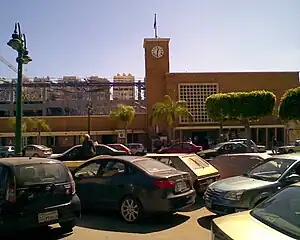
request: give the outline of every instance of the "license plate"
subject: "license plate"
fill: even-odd
[[[177,192],[181,192],[187,189],[187,185],[184,181],[180,181],[179,183],[178,181],[175,187],[175,191]]]
[[[58,218],[58,211],[49,211],[51,212],[39,213],[38,216],[38,222],[40,223],[49,222],[55,220],[59,219]]]

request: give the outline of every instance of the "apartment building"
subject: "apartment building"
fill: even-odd
[[[113,99],[116,100],[130,100],[135,99],[135,88],[133,84],[135,81],[135,77],[131,74],[129,73],[128,75],[124,73],[123,74],[119,74],[119,73],[113,77],[113,82],[116,83],[124,84],[125,85],[118,86],[114,86],[113,89]]]

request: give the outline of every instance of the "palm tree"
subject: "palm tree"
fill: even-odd
[[[169,95],[165,95],[164,100],[153,105],[150,120],[151,123],[153,123],[161,120],[166,121],[169,128],[169,138],[170,140],[174,140],[174,129],[174,125],[179,118],[181,117],[185,117],[192,118],[192,114],[189,111],[186,102],[182,101],[173,101]]]
[[[30,117],[23,117],[22,120],[22,124],[21,122],[22,126],[21,125],[22,132],[24,132],[31,131],[34,127],[34,123],[32,118]],[[8,124],[14,131],[16,127],[16,121],[15,117],[13,117],[8,119]],[[23,138],[23,143],[28,141],[26,139],[26,137]]]
[[[122,123],[124,127],[125,133],[125,144],[127,144],[127,137],[128,127],[132,122],[134,120],[136,112],[135,111],[134,107],[121,104],[119,104],[110,114],[110,118],[117,121]]]
[[[41,144],[41,132],[45,131],[49,131],[51,130],[49,124],[48,126],[48,122],[44,119],[33,117],[35,118],[31,118],[31,119],[33,123],[33,128],[37,130],[38,134],[38,144]]]

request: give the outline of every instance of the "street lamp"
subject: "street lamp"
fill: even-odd
[[[26,37],[25,34],[22,34],[20,25],[19,23],[15,23],[15,28],[12,37],[7,44],[9,46],[16,51],[17,51],[18,55],[19,56],[15,59],[18,65],[18,72],[16,88],[16,112],[15,141],[15,153],[16,157],[21,155],[22,140],[22,82],[23,68],[23,64],[27,64],[33,60],[28,56],[28,54],[26,41]]]

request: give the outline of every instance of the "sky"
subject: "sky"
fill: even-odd
[[[153,22],[155,13],[157,14],[158,36],[171,38],[170,47],[170,66],[171,72],[208,72],[241,71],[300,71],[300,0],[150,0],[56,0],[47,1],[37,0],[0,0],[0,55],[10,62],[15,66],[16,53],[6,45],[11,36],[16,20],[21,23],[22,31],[26,34],[30,56],[34,61],[26,66],[24,75],[40,77],[47,76],[55,77],[70,76],[87,76],[96,75],[109,78],[118,73],[131,73],[141,79],[145,76],[143,39],[154,36]],[[0,76],[7,77],[15,77],[15,73],[0,61]]]

